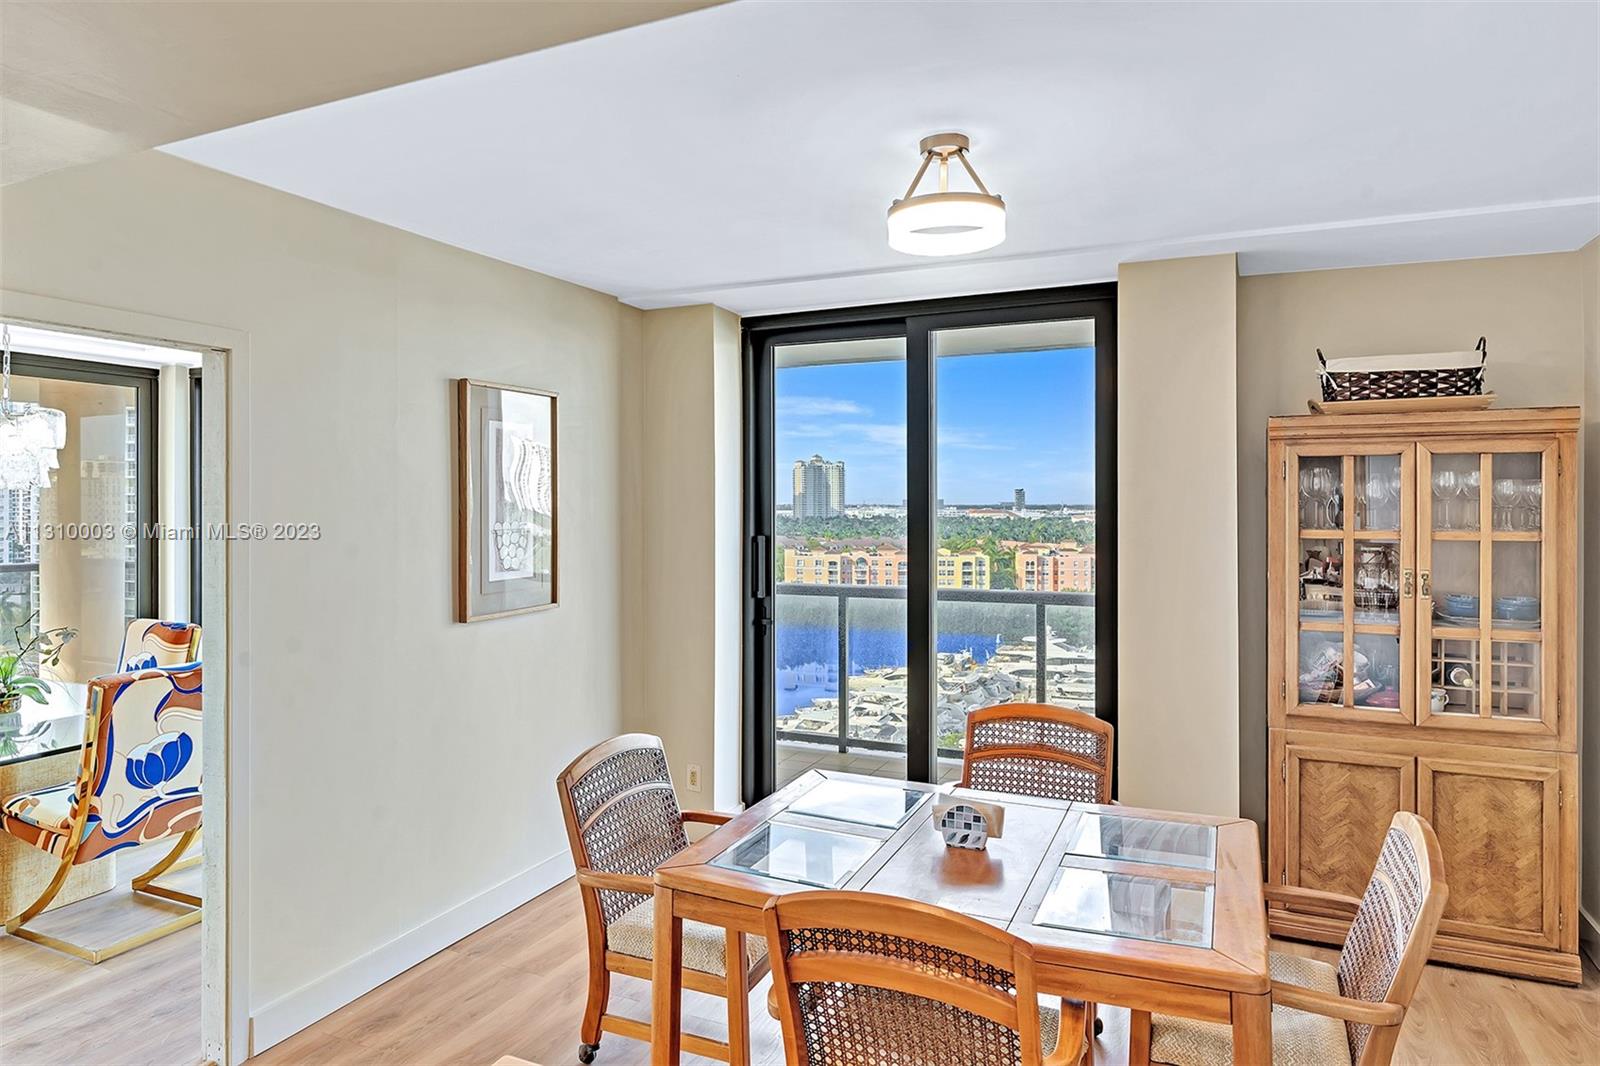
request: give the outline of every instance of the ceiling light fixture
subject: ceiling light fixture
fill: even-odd
[[[1001,197],[990,193],[968,160],[969,138],[962,133],[946,132],[924,137],[919,145],[923,160],[903,198],[893,201],[888,212],[888,237],[891,248],[909,254],[931,256],[969,254],[997,246],[1005,240],[1005,206]],[[949,190],[949,169],[951,157],[958,160],[976,187],[978,192],[953,192]],[[938,192],[916,195],[916,191],[936,156],[938,160]]]

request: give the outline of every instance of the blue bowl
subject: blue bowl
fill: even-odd
[[[1523,596],[1503,596],[1494,598],[1493,605],[1494,618],[1515,621],[1537,621],[1540,616],[1540,601],[1539,597]]]
[[[1464,594],[1446,594],[1442,600],[1446,614],[1459,618],[1476,618],[1479,613],[1479,596]]]

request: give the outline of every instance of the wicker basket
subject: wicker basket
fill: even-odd
[[[1482,395],[1487,356],[1486,339],[1481,338],[1472,351],[1376,357],[1346,358],[1329,360],[1317,349],[1323,402]]]

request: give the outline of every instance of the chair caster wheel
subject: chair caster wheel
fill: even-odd
[[[580,1043],[578,1050],[578,1058],[580,1062],[587,1065],[594,1062],[599,1048],[599,1044]]]
[[[1104,1030],[1104,1023],[1103,1019],[1096,1017],[1093,1024],[1093,1031],[1095,1036],[1103,1035]]]

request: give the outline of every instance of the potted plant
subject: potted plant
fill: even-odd
[[[20,625],[13,629],[14,650],[6,650],[0,657],[0,735],[14,733],[20,726],[20,702],[24,696],[43,704],[51,689],[49,683],[37,674],[44,668],[58,666],[63,649],[79,632],[70,626],[29,632],[39,616],[35,611]]]

